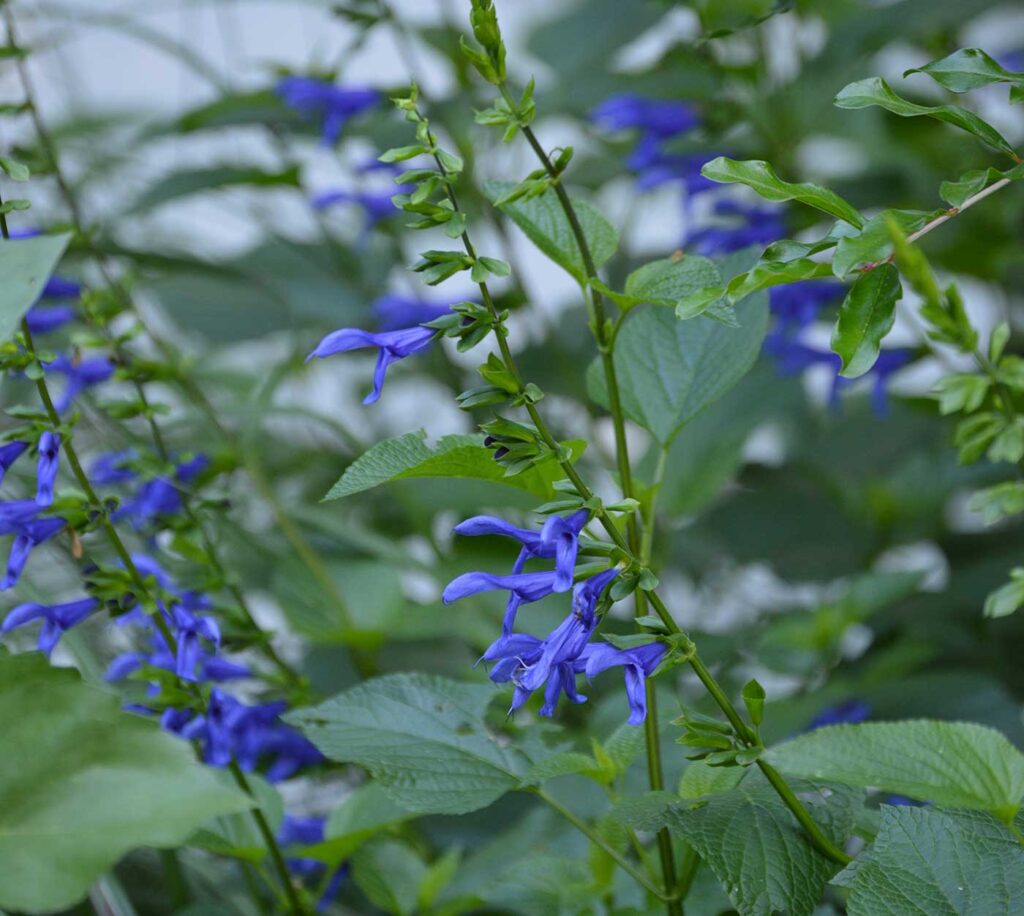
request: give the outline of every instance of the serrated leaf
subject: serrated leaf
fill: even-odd
[[[666,825],[670,810],[679,804],[680,798],[668,791],[658,790],[624,798],[615,804],[607,816],[619,823],[632,828],[653,833],[661,829]]]
[[[657,260],[644,265],[629,274],[625,283],[625,294],[633,304],[646,303],[674,307],[678,301],[698,289],[721,285],[721,274],[714,261],[697,255],[687,255],[683,257]]]
[[[681,323],[670,310],[658,308],[639,309],[631,314],[618,334],[614,354],[623,408],[630,418],[648,430],[663,444],[670,443],[686,423],[729,390],[753,366],[769,323],[767,294],[758,294],[749,298],[734,309],[740,327],[730,328],[705,316]],[[595,401],[607,407],[607,391],[602,367],[595,361],[587,372],[588,392]]]
[[[726,157],[718,157],[705,164],[701,170],[703,176],[717,182],[728,183],[741,183],[751,188],[766,199],[779,202],[795,200],[860,228],[864,225],[864,219],[854,207],[834,192],[824,187],[810,183],[792,183],[780,180],[769,163],[759,160],[733,160]]]
[[[479,435],[450,435],[441,437],[432,449],[426,443],[426,433],[420,430],[382,441],[374,445],[352,463],[324,497],[325,501],[349,496],[397,480],[413,478],[455,478],[487,480],[521,489],[543,498],[551,498],[554,493],[552,482],[563,475],[553,457],[515,476],[506,476],[504,467],[493,459],[493,451],[483,446],[484,437]],[[584,451],[585,443],[574,440],[565,444],[571,448],[574,461]]]
[[[760,774],[751,774],[734,788],[670,810],[667,820],[669,830],[690,843],[718,878],[741,916],[766,916],[783,911],[791,916],[809,916],[818,904],[825,885],[839,867],[812,847],[792,814]],[[812,816],[834,841],[842,845],[853,824],[851,801],[827,789],[806,788],[799,793]]]
[[[857,787],[869,787],[943,805],[1001,812],[1015,811],[1024,797],[1024,756],[1002,734],[988,727],[972,723],[925,720],[897,721],[823,727],[770,749],[765,758],[784,773],[802,778],[821,779]]]
[[[1024,86],[1024,73],[1016,73],[1007,70],[982,50],[973,48],[959,50],[945,57],[931,62],[923,67],[909,69],[904,73],[904,77],[914,73],[925,73],[946,89],[956,93],[961,93],[997,82],[1009,82]]]
[[[678,795],[687,799],[694,799],[732,789],[738,784],[744,775],[744,771],[737,767],[712,767],[701,761],[692,761],[685,768],[679,782]]]
[[[1019,902],[1024,899],[1024,850],[1005,825],[989,815],[978,812],[909,807],[883,806],[879,828],[874,843],[831,882],[849,889],[847,912],[852,916],[906,916],[909,912],[932,916],[1009,916],[1019,911]]]
[[[288,714],[285,719],[304,733],[330,759],[357,764],[369,770],[392,801],[411,812],[457,814],[483,808],[518,786],[532,764],[521,750],[509,745],[484,724],[484,712],[495,694],[490,686],[469,684],[427,674],[396,674],[373,679],[343,692],[317,706]]]
[[[14,336],[23,317],[38,299],[47,281],[53,273],[71,238],[70,234],[36,236],[23,239],[0,241],[0,277],[4,278],[0,286],[0,343],[4,343]]]
[[[544,254],[567,271],[581,284],[587,284],[589,274],[569,222],[554,192],[550,190],[529,200],[521,199],[504,204],[500,208]],[[618,233],[600,212],[586,202],[574,200],[573,204],[593,259],[594,266],[598,268],[609,260],[618,247]],[[515,187],[515,182],[491,181],[483,183],[484,194],[493,202],[499,199]]]
[[[896,94],[883,78],[874,77],[849,84],[839,92],[834,101],[835,106],[846,109],[858,109],[877,106],[901,117],[912,117],[925,116],[951,124],[973,135],[995,149],[1016,158],[1015,150],[995,128],[971,112],[956,106],[924,106],[909,101]]]
[[[842,359],[841,376],[855,379],[869,371],[877,359],[882,341],[892,328],[895,320],[895,306],[902,294],[898,270],[891,264],[885,262],[862,276],[851,287],[840,308],[831,343],[832,348]]]
[[[51,668],[41,654],[0,655],[0,727],[4,736],[4,752],[0,759],[0,907],[34,913],[64,910],[85,897],[92,883],[131,849],[143,846],[170,847],[182,844],[205,820],[251,808],[251,800],[221,779],[220,774],[197,763],[188,744],[162,732],[154,723],[122,711],[116,694],[83,683],[75,670]]]
[[[599,767],[594,758],[586,754],[571,751],[556,753],[539,761],[530,768],[523,778],[523,785],[539,785],[549,780],[560,776],[582,774],[599,771]]]

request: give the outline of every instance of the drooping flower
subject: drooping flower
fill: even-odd
[[[377,323],[381,331],[391,331],[415,325],[422,325],[442,317],[450,312],[450,303],[438,304],[396,294],[385,294],[371,304],[371,310],[377,319]]]
[[[37,489],[36,503],[41,506],[51,506],[54,496],[54,486],[58,470],[59,458],[59,451],[61,442],[60,435],[47,430],[40,437],[38,445]]]
[[[69,408],[79,393],[88,388],[108,380],[114,372],[114,363],[105,357],[99,357],[77,360],[62,354],[43,366],[46,373],[54,373],[65,376],[66,383],[62,392],[55,400],[55,406],[58,412],[62,413]]]
[[[554,592],[568,591],[572,584],[578,548],[578,537],[589,517],[589,510],[582,509],[568,516],[550,516],[539,532],[514,526],[500,518],[489,516],[475,516],[457,525],[454,530],[458,534],[469,536],[498,535],[514,538],[523,545],[512,569],[513,574],[519,574],[529,558],[555,558],[555,569]]]
[[[824,727],[842,724],[858,724],[870,718],[871,712],[871,706],[864,700],[857,698],[851,698],[822,710],[807,726],[805,731],[812,731]]]
[[[442,594],[442,599],[445,604],[482,592],[496,590],[508,590],[510,594],[503,620],[502,630],[505,635],[511,633],[518,609],[522,604],[534,602],[554,593],[557,573],[553,571],[540,571],[503,576],[480,572],[470,572],[459,576],[447,585]]]
[[[375,346],[380,350],[374,374],[373,389],[362,402],[367,405],[376,402],[381,394],[388,367],[394,363],[424,349],[431,343],[438,333],[435,329],[418,326],[376,333],[354,328],[343,328],[326,335],[307,358],[307,362],[313,358],[324,358],[337,353]]]
[[[46,507],[41,506],[33,500],[0,502],[0,536],[13,534],[14,538],[10,550],[5,575],[0,585],[0,590],[9,589],[17,583],[32,550],[37,546],[52,537],[66,525],[66,520],[56,517],[41,517]]]
[[[10,611],[0,627],[0,632],[5,633],[36,620],[43,620],[43,625],[38,636],[38,650],[49,656],[59,641],[62,634],[87,618],[98,606],[98,601],[93,598],[84,598],[71,602],[49,606],[36,603],[25,603],[17,606]]]
[[[356,205],[363,211],[364,219],[363,233],[367,233],[379,223],[400,212],[392,202],[393,192],[348,191],[337,190],[319,193],[312,198],[313,207],[318,210],[323,210],[340,203],[350,203]]]
[[[700,125],[700,118],[695,109],[687,103],[675,100],[663,100],[647,98],[631,93],[622,93],[607,98],[591,112],[591,119],[601,128],[612,131],[639,129],[648,135],[659,138],[673,137],[691,130]]]
[[[381,99],[380,93],[368,87],[340,87],[328,81],[292,75],[281,80],[275,85],[275,91],[287,105],[306,117],[320,119],[322,140],[325,145],[331,145],[336,142],[345,124],[354,116],[376,105]]]
[[[625,686],[630,709],[628,724],[639,725],[645,721],[647,711],[646,696],[646,680],[664,659],[668,646],[658,641],[647,644],[627,649],[618,649],[608,643],[597,643],[589,645],[583,654],[584,672],[589,680],[611,667],[620,666],[624,667]]]
[[[23,453],[28,449],[28,442],[18,441],[13,441],[0,447],[0,482],[1,484],[6,473]]]

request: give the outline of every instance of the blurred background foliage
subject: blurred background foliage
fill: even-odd
[[[341,84],[371,83],[386,92],[420,81],[432,120],[467,160],[464,201],[494,250],[513,264],[513,278],[498,285],[525,373],[547,392],[548,413],[562,437],[592,440],[582,462],[611,489],[608,422],[586,396],[584,371],[594,355],[577,290],[490,209],[478,188],[486,177],[518,178],[532,167],[519,142],[503,147],[472,115],[489,102],[457,51],[467,12],[458,2],[265,3],[246,0],[114,4],[16,3],[47,116],[97,246],[124,267],[146,312],[237,436],[237,453],[169,388],[167,427],[175,446],[242,461],[245,473],[223,468],[219,494],[229,508],[218,531],[229,564],[269,626],[292,633],[286,650],[305,667],[316,695],[331,694],[357,681],[349,646],[370,654],[378,671],[422,670],[483,681],[473,663],[496,633],[502,601],[486,595],[442,608],[439,589],[459,571],[507,567],[508,547],[492,539],[452,540],[451,525],[476,512],[526,513],[535,499],[517,488],[483,481],[407,480],[323,504],[319,500],[360,452],[382,438],[423,426],[431,438],[472,428],[453,399],[472,380],[474,360],[440,347],[395,369],[381,404],[362,408],[370,357],[304,364],[305,353],[331,328],[372,325],[370,303],[387,293],[419,294],[399,210],[369,224],[358,203],[316,210],[309,201],[324,190],[388,193],[390,176],[358,169],[383,149],[408,142],[405,125],[384,104],[348,123],[336,148],[321,146],[318,126],[289,109],[271,89],[284,72],[331,75]],[[914,348],[919,357],[892,380],[886,414],[871,410],[867,389],[855,385],[829,406],[819,369],[784,377],[766,353],[740,385],[686,428],[670,452],[655,541],[655,560],[669,606],[733,689],[755,674],[768,689],[767,741],[798,732],[825,710],[856,700],[876,719],[927,716],[987,722],[1023,747],[1024,616],[984,619],[982,605],[1024,553],[1020,518],[989,529],[966,506],[971,490],[1011,475],[996,466],[958,466],[950,422],[940,417],[930,386],[947,368],[927,350],[913,307],[903,302],[891,343]],[[520,2],[499,3],[516,78],[537,77],[538,132],[546,143],[577,148],[569,179],[605,211],[624,235],[605,277],[615,290],[638,264],[681,248],[688,228],[676,186],[640,191],[623,163],[635,137],[599,131],[588,114],[609,95],[627,93],[693,102],[704,122],[677,150],[771,161],[787,180],[822,180],[863,210],[938,207],[938,184],[992,161],[979,145],[939,123],[833,108],[831,98],[845,83],[878,73],[897,82],[902,71],[965,46],[1005,55],[1024,47],[1024,13],[1017,4],[975,0],[751,0]],[[461,865],[434,908],[468,893],[498,911],[570,913],[584,842],[516,796],[472,817],[425,819],[393,830],[398,845],[376,847],[393,874],[451,846],[464,850]],[[972,315],[983,331],[1007,319],[1019,350],[1024,299],[1024,196],[1014,187],[929,235],[924,247],[940,275],[958,280]],[[616,679],[590,687],[588,705],[559,711],[559,723],[606,737],[624,720],[625,702]],[[156,856],[139,853],[117,872],[142,913],[171,912],[162,892],[145,890]],[[110,627],[96,620],[65,640],[79,665],[109,656]],[[292,792],[310,813],[329,811],[349,776],[340,771]],[[971,97],[1012,142],[1024,139],[1021,115],[985,89]],[[665,722],[701,693],[678,669],[658,682]],[[6,122],[4,142],[38,174],[47,171],[29,124]],[[29,186],[33,219],[57,224],[67,216],[46,178]],[[703,874],[690,913],[719,912],[728,905]],[[286,515],[333,588],[314,576],[276,512]],[[81,435],[98,450],[110,432],[85,409]],[[593,786],[567,777],[564,794],[599,810]],[[937,98],[935,86],[909,78],[899,91],[916,101]],[[63,272],[89,277],[89,253],[77,250]],[[532,613],[540,633],[561,614],[541,603]],[[811,211],[787,210],[790,235],[808,227]],[[667,745],[669,780],[678,780],[684,761]],[[17,104],[18,87],[4,74],[2,102]],[[15,403],[24,383],[5,381],[5,401]],[[532,713],[516,717],[515,728],[540,729]],[[648,443],[637,428],[635,455]]]

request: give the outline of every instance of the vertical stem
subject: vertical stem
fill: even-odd
[[[647,679],[645,687],[646,692],[647,712],[644,724],[649,784],[652,791],[659,791],[664,788],[660,744],[656,691],[653,679]],[[657,842],[664,887],[670,895],[676,887],[675,860],[671,835],[666,827],[657,832]],[[671,916],[683,916],[683,905],[679,899],[665,900],[666,912]]]

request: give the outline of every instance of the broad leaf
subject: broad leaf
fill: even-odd
[[[726,157],[719,157],[703,165],[701,174],[714,181],[726,183],[740,183],[750,187],[763,197],[773,201],[798,201],[860,228],[864,225],[864,219],[856,209],[834,192],[824,187],[810,183],[791,183],[779,179],[769,163],[758,160],[735,161]]]
[[[553,495],[552,482],[562,477],[561,471],[553,458],[513,476],[506,476],[504,467],[493,459],[493,451],[483,446],[484,437],[479,435],[450,435],[441,437],[433,449],[426,444],[426,433],[421,430],[382,441],[374,445],[352,463],[324,497],[325,501],[349,496],[396,480],[412,478],[462,478],[494,481],[524,490],[543,498]],[[576,458],[586,445],[578,441],[568,443]]]
[[[912,117],[925,116],[951,124],[973,135],[995,149],[1016,158],[1014,149],[995,128],[971,112],[956,106],[924,106],[909,101],[896,94],[883,78],[874,77],[852,83],[843,88],[835,98],[834,105],[846,109],[856,109],[878,106],[901,117]]]
[[[644,303],[675,307],[680,300],[696,290],[721,285],[721,274],[712,260],[696,255],[688,255],[683,257],[657,260],[646,264],[629,274],[625,284],[625,296],[635,304]]]
[[[986,813],[909,807],[884,806],[875,842],[832,881],[850,890],[846,909],[850,916],[904,916],[910,912],[933,916],[1007,916],[1019,912],[1020,901],[1024,900],[1024,850],[1005,825]]]
[[[823,779],[856,787],[870,787],[944,805],[986,810],[1006,815],[1016,811],[1024,797],[1024,756],[1003,735],[993,729],[975,723],[913,720],[824,727],[768,750],[766,758],[784,773],[798,777]]]
[[[819,902],[825,885],[839,867],[812,847],[796,820],[767,782],[753,773],[734,788],[713,794],[694,803],[675,806],[668,814],[667,825],[674,834],[690,842],[721,883],[741,916],[770,916],[781,911],[794,916],[811,914]],[[827,834],[841,845],[852,827],[855,800],[826,789],[812,789],[799,793],[812,816]]]
[[[863,275],[851,287],[840,308],[831,343],[833,349],[842,359],[841,376],[855,378],[869,371],[877,359],[882,341],[892,328],[895,320],[895,306],[902,294],[898,270],[892,264],[884,263]]]
[[[279,172],[270,172],[255,167],[221,166],[210,168],[175,172],[164,177],[148,188],[132,203],[127,212],[131,214],[152,209],[166,203],[201,192],[234,187],[283,187],[301,188],[298,166],[294,166]]]
[[[930,63],[920,68],[915,68],[905,71],[904,76],[916,73],[925,73],[949,91],[960,93],[997,82],[1009,82],[1024,86],[1024,73],[1016,73],[1007,70],[982,50],[973,48],[959,50],[948,56]]]
[[[249,798],[221,780],[220,774],[197,763],[189,744],[162,732],[155,724],[121,710],[117,695],[83,683],[75,671],[50,667],[44,657],[34,653],[11,657],[0,653],[0,729],[4,736],[4,751],[0,758],[0,907],[29,912],[61,910],[84,898],[91,884],[131,849],[142,846],[171,847],[181,844],[207,819],[244,810],[252,805]]]
[[[353,763],[368,769],[393,801],[410,812],[459,814],[485,807],[518,785],[531,763],[523,752],[509,745],[484,724],[484,712],[495,694],[490,686],[469,684],[425,674],[396,674],[370,680],[346,691],[313,708],[293,712],[285,718],[301,730],[328,758]]]
[[[528,200],[522,199],[504,204],[500,208],[544,254],[571,274],[579,283],[585,284],[590,277],[570,224],[553,190],[539,196]],[[618,247],[618,236],[614,228],[600,212],[585,202],[574,200],[573,204],[593,259],[594,266],[598,268],[610,259]],[[482,190],[493,203],[515,186],[515,182],[486,181]]]
[[[352,860],[352,875],[354,881],[372,903],[387,913],[405,916],[416,911],[418,890],[427,873],[427,866],[407,845],[393,840],[380,840],[369,844],[356,852]]]
[[[761,294],[749,298],[734,309],[740,327],[732,328],[705,316],[681,323],[671,311],[659,308],[639,309],[627,319],[617,338],[614,356],[623,407],[629,417],[651,432],[663,444],[669,444],[687,422],[729,390],[753,366],[768,326],[768,296]],[[594,362],[587,373],[588,390],[592,398],[604,406],[608,404],[606,383],[601,363]]]
[[[47,281],[51,276],[71,238],[70,234],[45,235],[21,239],[0,241],[0,302],[0,343],[4,343],[14,336],[23,317],[38,299]]]

